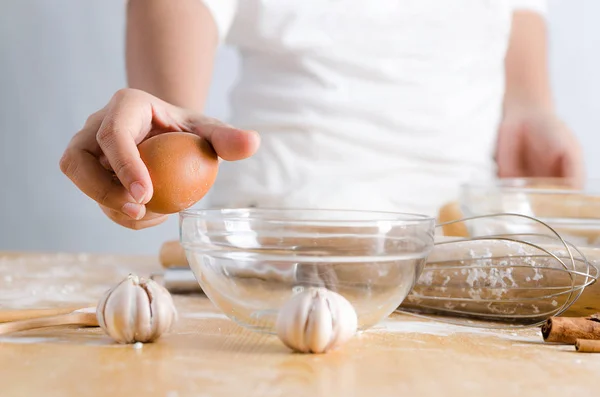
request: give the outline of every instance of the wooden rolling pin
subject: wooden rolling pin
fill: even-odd
[[[438,224],[442,224],[448,222],[459,220],[463,217],[458,202],[450,202],[440,208],[437,220]],[[462,222],[454,223],[442,226],[443,235],[450,237],[468,237],[469,235],[466,225]]]
[[[183,248],[180,243],[176,240],[164,242],[161,247],[159,253],[159,260],[161,265],[165,268],[184,267],[189,267],[188,262]]]

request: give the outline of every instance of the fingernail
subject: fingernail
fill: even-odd
[[[139,204],[143,203],[144,199],[145,199],[146,191],[144,187],[138,182],[135,182],[130,185],[130,193],[135,201]]]
[[[122,208],[122,212],[126,215],[136,220],[140,220],[143,216],[144,215],[143,210],[143,206],[139,204],[135,203],[131,203],[127,202],[129,203],[124,204]]]

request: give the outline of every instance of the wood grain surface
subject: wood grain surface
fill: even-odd
[[[162,396],[166,397],[195,396],[451,396],[597,396],[596,380],[600,372],[600,355],[576,353],[573,346],[544,344],[539,329],[495,331],[459,327],[395,314],[374,328],[358,336],[340,350],[326,355],[303,355],[291,353],[276,337],[247,331],[226,318],[203,296],[174,296],[181,318],[174,331],[156,342],[137,349],[132,345],[116,345],[98,328],[65,327],[24,332],[0,337],[0,393],[1,397],[24,396]],[[0,253],[0,310],[85,306],[93,305],[103,291],[131,272],[144,276],[161,269],[157,258],[142,257]]]

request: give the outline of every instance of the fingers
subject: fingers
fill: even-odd
[[[577,144],[572,144],[563,156],[562,159],[561,169],[562,173],[561,177],[567,178],[573,181],[574,188],[579,189],[583,189],[585,184],[586,174],[585,164],[583,160],[583,155],[581,150]]]
[[[179,131],[195,133],[211,142],[220,158],[231,161],[247,158],[255,153],[260,143],[260,138],[256,132],[237,129],[218,121],[169,104],[147,93],[138,90],[126,89],[116,93],[106,107],[89,118],[83,128],[74,136],[60,161],[60,168],[73,182],[79,189],[102,206],[106,214],[117,223],[134,229],[152,226],[164,222],[165,216],[157,216],[147,215],[145,205],[153,196],[153,186],[148,170],[141,158],[137,147],[146,137],[165,132]]]
[[[145,210],[139,206],[127,206],[123,208],[125,204],[134,201],[126,190],[114,179],[113,174],[103,167],[99,162],[95,154],[98,150],[98,146],[95,140],[95,134],[103,120],[106,110],[103,109],[89,117],[84,126],[72,139],[60,160],[60,169],[82,192],[100,204],[114,209],[123,211],[134,218],[142,217]]]
[[[498,134],[498,139],[496,156],[496,160],[498,167],[498,176],[501,178],[509,178],[520,177],[524,175],[523,162],[519,141],[520,136],[515,129],[520,127],[513,124],[504,123],[500,126]]]
[[[98,159],[103,168],[104,168],[107,170],[113,172],[112,167],[109,162],[107,158],[104,154],[101,154]]]
[[[118,179],[131,195],[135,203],[146,204],[152,196],[153,192],[152,184],[149,173],[139,154],[137,146],[149,132],[152,126],[153,117],[150,96],[136,91],[121,91],[114,96],[108,106],[106,114],[97,131],[96,138],[99,147],[103,155],[103,168],[109,166],[115,173]]]
[[[211,144],[220,158],[229,161],[241,160],[251,156],[257,151],[260,145],[260,136],[256,131],[243,130],[230,126],[215,119],[202,116],[193,115],[188,117],[187,122],[187,128],[191,131],[208,140]]]
[[[114,179],[111,173],[102,167],[95,157],[87,151],[76,148],[71,148],[66,151],[60,164],[63,172],[82,192],[100,204],[104,206],[119,210],[133,219],[141,219],[145,213],[145,206],[133,202],[133,199],[120,183]]]
[[[160,224],[164,222],[168,219],[168,215],[156,214],[149,214],[143,218],[139,220],[131,219],[130,217],[126,216],[119,212],[103,206],[100,206],[102,211],[106,214],[106,216],[114,222],[122,226],[135,230],[139,230],[155,226]]]
[[[554,166],[550,177],[567,178],[574,189],[582,189],[585,184],[586,174],[585,163],[583,160],[583,151],[575,135],[563,121],[558,119],[551,119],[550,126],[545,129],[546,135],[550,135],[552,139],[551,144],[543,150],[547,158],[553,159]]]
[[[582,151],[575,137],[564,123],[554,117],[537,120],[532,122],[522,121],[517,123],[511,122],[504,122],[499,129],[499,134],[497,151],[498,173],[500,177],[549,177],[568,178],[575,188],[583,187],[585,180],[585,165],[583,161]]]
[[[145,214],[145,208],[122,184],[112,171],[112,167],[107,157],[103,155],[102,150],[97,140],[98,132],[106,121],[111,110],[108,106],[89,117],[84,126],[71,140],[60,161],[60,167],[63,173],[85,194],[103,206],[119,211],[132,219],[142,219]]]

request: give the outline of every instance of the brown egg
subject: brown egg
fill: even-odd
[[[173,132],[158,135],[150,138],[138,145],[141,158],[148,168],[153,185],[154,193],[146,207],[148,211],[163,214],[171,214],[187,209],[203,198],[212,186],[216,178],[218,170],[218,158],[212,146],[204,139],[190,133]]]

